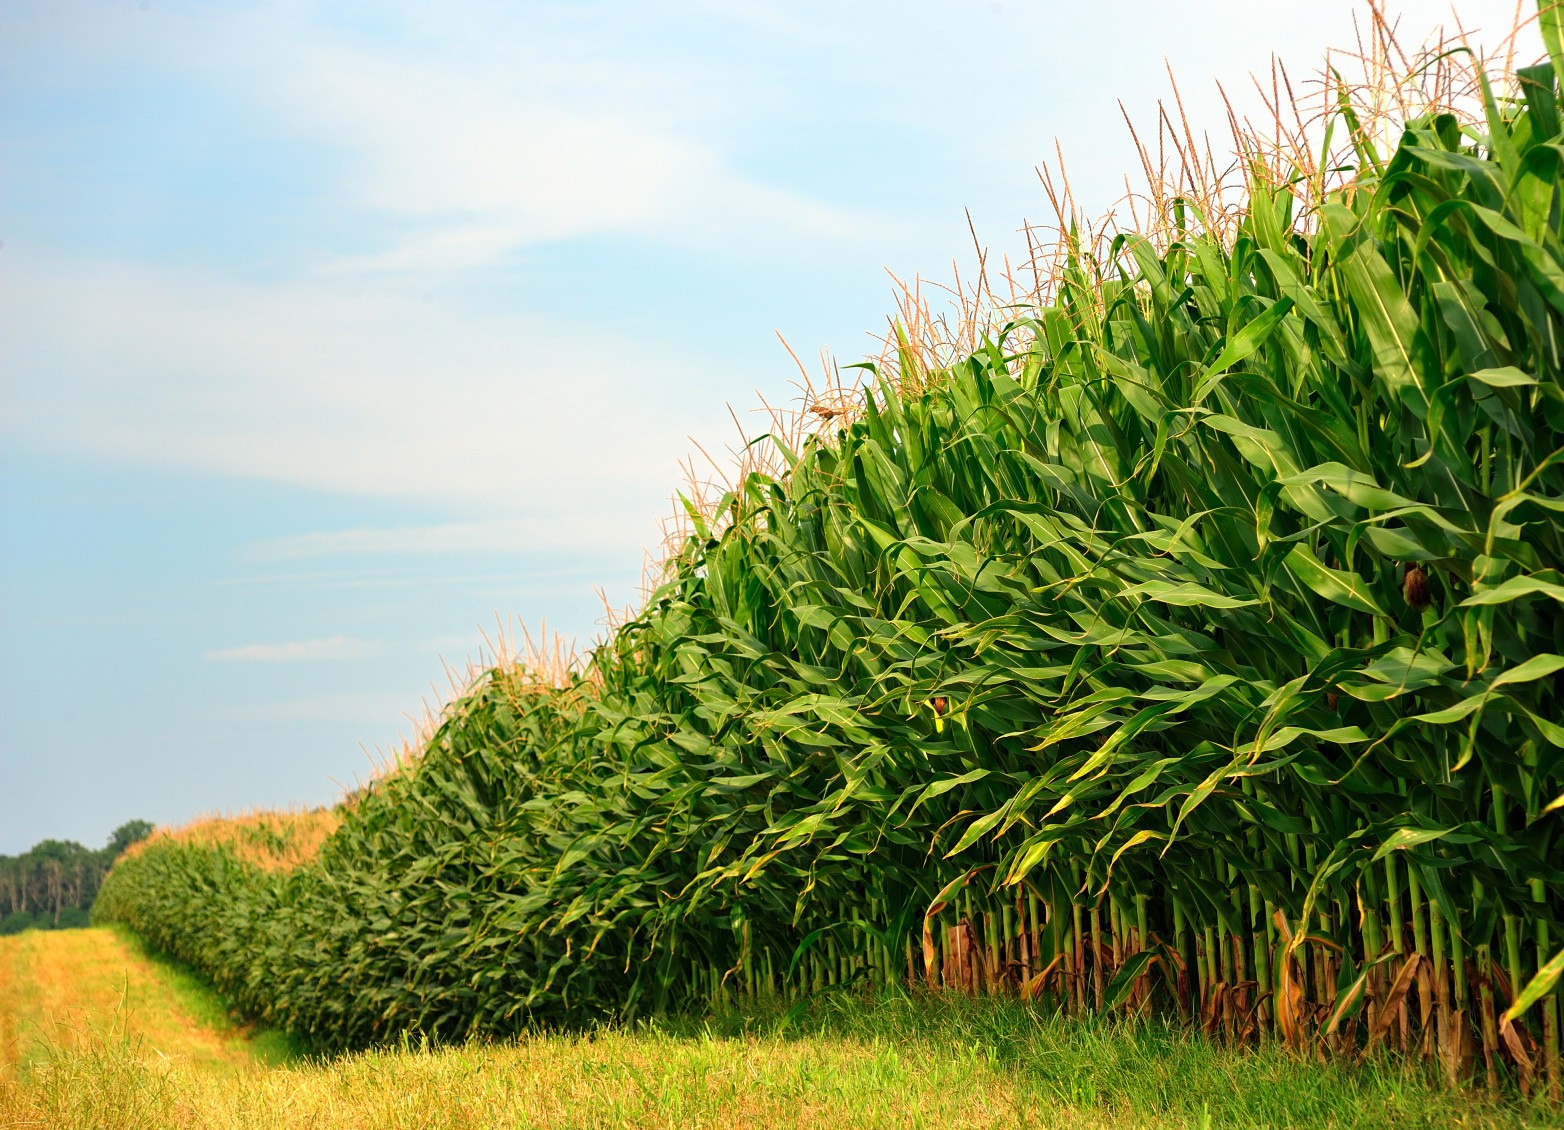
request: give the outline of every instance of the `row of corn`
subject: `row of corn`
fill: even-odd
[[[1394,1049],[1448,1076],[1560,1096],[1559,988],[1564,966],[1564,525],[1564,258],[1558,19],[1543,20],[1555,63],[1519,71],[1513,95],[1487,95],[1480,128],[1437,113],[1413,121],[1390,153],[1360,134],[1351,184],[1313,194],[1259,163],[1237,234],[1218,239],[1190,204],[1165,240],[1122,235],[1106,253],[1068,255],[1049,303],[1016,316],[959,364],[927,371],[909,354],[831,434],[791,451],[782,478],[750,477],[693,533],[651,600],[561,689],[500,666],[449,708],[421,758],[352,798],[318,856],[285,874],[211,861],[225,849],[155,840],[114,869],[98,908],[209,972],[252,1012],[326,1048],[362,1045],[414,1028],[444,1038],[845,985],[1012,993],[1054,1008],[1174,1016],[1228,1040],[1278,1039],[1348,1057]]]

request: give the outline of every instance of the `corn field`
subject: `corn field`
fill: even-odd
[[[1167,1015],[1227,1041],[1275,1040],[1342,1058],[1396,1051],[1446,1076],[1560,1098],[1560,991],[1564,957],[1564,400],[1564,139],[1559,98],[1564,20],[1547,10],[1539,21],[1552,58],[1483,93],[1483,121],[1429,112],[1384,147],[1344,109],[1331,126],[1355,154],[1353,175],[1327,188],[1254,165],[1243,210],[1221,231],[1193,200],[1173,200],[1159,238],[1122,232],[1104,249],[1079,239],[1060,262],[1047,304],[1012,311],[964,357],[931,367],[908,344],[817,437],[785,449],[780,474],[751,473],[692,523],[646,604],[558,686],[498,664],[447,709],[420,756],[351,797],[318,854],[287,871],[261,869],[195,837],[153,839],[115,866],[97,909],[203,969],[251,1013],[325,1048],[360,1046],[412,1029],[446,1038],[848,986],[1009,994],[1064,1011]]]

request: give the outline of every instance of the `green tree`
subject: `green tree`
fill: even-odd
[[[108,871],[118,857],[133,844],[149,835],[154,825],[144,820],[131,820],[116,828],[103,849],[94,850],[74,841],[46,839],[17,856],[0,856],[0,935],[18,933],[27,928],[69,928],[87,925],[90,909]]]
[[[114,830],[105,849],[111,859],[116,858],[132,845],[146,838],[152,832],[154,825],[150,822],[138,819],[125,822]]]

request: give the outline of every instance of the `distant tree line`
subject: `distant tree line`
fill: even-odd
[[[154,825],[144,820],[131,820],[116,829],[103,849],[92,850],[76,842],[48,839],[17,856],[0,855],[0,935],[15,934],[29,928],[56,929],[88,926],[90,908],[111,865],[130,845],[148,836]]]

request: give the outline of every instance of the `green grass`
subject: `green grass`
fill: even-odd
[[[151,950],[139,936],[125,926],[116,924],[108,927],[117,939],[136,957],[145,961],[169,996],[196,1024],[214,1031],[228,1031],[238,1026],[251,1053],[257,1062],[267,1066],[281,1066],[303,1059],[307,1050],[293,1037],[279,1029],[244,1024],[233,1008],[200,973],[187,963]]]
[[[1003,1000],[891,996],[872,1001],[834,994],[807,1006],[520,1038],[513,1042],[434,1048],[409,1040],[373,1051],[276,1067],[220,1072],[157,1062],[112,1025],[97,1038],[60,1051],[29,1085],[0,1091],[0,1114],[68,1129],[342,1126],[347,1127],[718,1126],[1352,1127],[1357,1128],[1558,1126],[1559,1116],[1440,1089],[1418,1071],[1387,1061],[1356,1069],[1307,1061],[1275,1045],[1248,1050],[1213,1045],[1156,1022],[1061,1018]]]
[[[709,1038],[820,1039],[894,1047],[920,1047],[1004,1076],[1032,1108],[1068,1110],[1140,1124],[1243,1126],[1445,1126],[1463,1119],[1465,1125],[1564,1125],[1564,1114],[1445,1091],[1427,1071],[1398,1057],[1385,1057],[1358,1068],[1301,1057],[1272,1040],[1254,1049],[1223,1046],[1157,1019],[1142,1021],[1090,1016],[1071,1018],[1004,998],[891,994],[873,1002],[845,994],[830,994],[814,1001],[765,1012],[738,1010],[661,1026],[668,1033]]]

